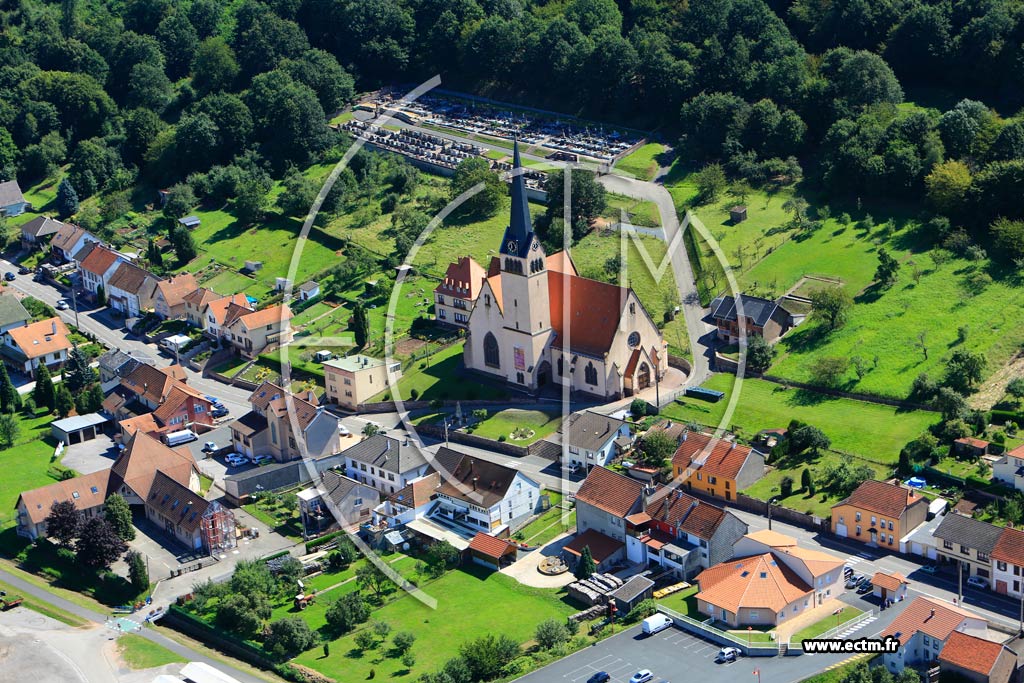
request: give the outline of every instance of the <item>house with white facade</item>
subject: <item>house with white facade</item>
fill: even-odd
[[[992,466],[992,479],[1003,482],[1020,491],[1024,491],[1024,444],[1011,450],[1002,455]]]
[[[883,656],[883,664],[893,673],[899,673],[907,666],[926,665],[938,660],[943,648],[953,634],[958,632],[983,638],[988,634],[988,622],[980,616],[946,602],[923,596],[917,596],[879,636],[883,640],[889,637],[895,637],[901,644],[895,653],[886,652]]]
[[[1015,528],[1007,527],[1002,529],[999,537],[991,553],[992,567],[992,579],[989,586],[996,592],[1019,599],[1024,595],[1024,531]]]
[[[393,494],[427,473],[431,469],[425,453],[413,442],[406,438],[401,440],[382,434],[376,434],[365,439],[344,451],[346,473],[348,477],[368,485],[386,495]]]
[[[19,327],[10,328],[3,336],[5,343],[0,349],[5,363],[18,372],[34,377],[37,368],[44,364],[48,370],[54,371],[60,368],[67,359],[72,346],[68,338],[69,330],[60,318],[54,317]]]
[[[17,216],[23,213],[30,204],[25,198],[19,185],[16,180],[10,180],[5,182],[0,183],[0,216],[7,217]]]
[[[50,243],[52,251],[56,257],[66,264],[75,260],[75,256],[89,243],[99,243],[100,240],[83,228],[69,223],[64,223],[53,236]]]
[[[107,285],[107,293],[108,305],[128,317],[138,317],[153,307],[154,295],[159,278],[144,269],[127,262],[121,262],[109,279]]]
[[[567,426],[562,432],[562,441],[568,445],[568,459],[570,464],[574,463],[586,473],[595,466],[606,466],[616,457],[632,448],[633,440],[629,425],[624,421],[589,411],[574,412],[569,418]]]
[[[127,261],[116,252],[97,243],[87,243],[75,256],[83,288],[92,294],[96,294],[101,286],[109,293],[109,281],[121,264]]]

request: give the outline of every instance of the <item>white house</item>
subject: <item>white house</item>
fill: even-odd
[[[582,467],[585,473],[595,466],[607,466],[617,455],[630,449],[633,441],[629,426],[626,422],[607,416],[588,411],[571,414],[562,435],[563,442],[568,444],[568,461]]]
[[[1000,459],[993,464],[992,469],[992,479],[1004,482],[1012,486],[1019,491],[1024,491],[1024,444],[1005,453]]]
[[[26,210],[29,204],[24,197],[21,189],[16,180],[13,180],[0,183],[0,213],[5,217],[11,217],[20,215]]]
[[[430,466],[423,452],[409,439],[400,440],[378,433],[343,451],[347,477],[368,485],[386,495],[393,494],[427,473]]]
[[[1015,598],[1021,598],[1024,593],[1024,531],[1014,528],[1003,528],[991,554],[992,568],[992,578],[990,587],[998,593],[1011,596]]]
[[[124,258],[116,252],[97,243],[87,243],[75,256],[81,278],[83,288],[96,295],[100,286],[109,293],[109,281],[120,265],[126,262]]]
[[[128,317],[137,317],[147,310],[152,308],[155,290],[159,279],[147,271],[127,262],[121,262],[107,282],[107,296],[110,307],[121,312]]]
[[[75,261],[75,255],[88,243],[98,243],[99,239],[94,236],[85,229],[65,222],[51,238],[51,246],[53,253],[65,263]]]
[[[54,317],[23,326],[10,329],[5,334],[6,343],[0,350],[7,364],[19,372],[35,376],[35,371],[41,364],[46,365],[49,370],[55,370],[62,366],[67,359],[72,346],[68,338],[69,330],[60,318]]]
[[[983,637],[987,634],[988,623],[980,616],[946,602],[918,595],[882,633],[880,638],[896,637],[901,645],[895,653],[886,652],[883,656],[884,665],[893,673],[899,673],[907,666],[924,665],[937,660],[944,646],[954,632]]]

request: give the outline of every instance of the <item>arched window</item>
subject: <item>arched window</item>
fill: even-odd
[[[588,363],[585,369],[585,380],[587,384],[595,386],[598,384],[597,371],[595,367],[592,362],[588,362]]]
[[[490,367],[500,368],[500,356],[498,343],[493,333],[488,332],[485,336],[483,343],[485,364]]]
[[[640,335],[637,331],[634,331],[629,334],[627,341],[629,347],[634,348],[639,345],[641,340]]]

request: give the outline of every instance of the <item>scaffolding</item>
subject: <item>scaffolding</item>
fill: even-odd
[[[211,554],[217,551],[234,548],[236,544],[236,525],[233,513],[218,502],[211,501],[201,520],[201,534],[203,545]]]

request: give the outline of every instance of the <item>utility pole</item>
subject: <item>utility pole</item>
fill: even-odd
[[[963,580],[963,561],[958,559],[957,567],[958,573],[958,599],[957,603],[959,606],[963,606],[963,590],[962,586]]]
[[[450,447],[449,446],[448,425],[447,416],[443,420],[444,429],[445,443],[446,447]]]
[[[772,498],[767,505],[768,530],[772,530],[772,506],[777,502],[778,498]]]
[[[76,286],[72,281],[71,290],[73,303],[73,307],[75,316],[75,324],[76,328],[81,329],[79,323],[79,318],[77,305]]]

